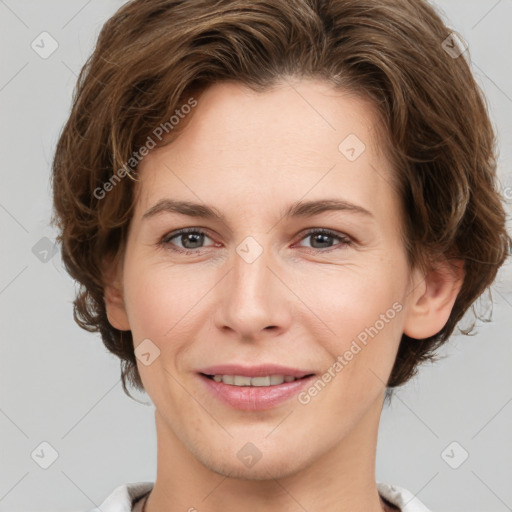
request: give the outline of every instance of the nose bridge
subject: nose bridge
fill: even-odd
[[[235,253],[233,257],[233,265],[232,288],[233,298],[238,304],[239,308],[253,305],[261,308],[266,303],[270,303],[270,285],[269,280],[271,273],[268,267],[272,264],[270,251],[268,245],[264,247],[264,241],[260,242],[251,236],[247,236],[235,249]]]
[[[278,285],[271,269],[274,265],[271,251],[261,243],[253,237],[247,236],[235,249],[232,260],[233,264],[227,286],[224,290],[225,296],[222,301],[223,307],[220,319],[221,323],[230,327],[247,338],[254,336],[265,327],[272,326],[282,326],[284,318],[282,314],[284,306],[284,298],[275,296],[283,292],[282,286]]]

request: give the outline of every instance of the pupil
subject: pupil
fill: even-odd
[[[199,233],[188,233],[184,235],[183,234],[182,240],[183,246],[188,249],[193,249],[199,247],[194,245],[194,243],[201,243],[203,239],[204,235]],[[192,241],[192,247],[189,246],[187,242]]]
[[[331,236],[331,235],[319,233],[320,234],[313,235],[313,240],[318,241],[321,243],[326,243],[328,247],[329,245],[329,240]]]

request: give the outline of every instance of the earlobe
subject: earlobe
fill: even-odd
[[[433,336],[443,329],[449,318],[454,304],[464,280],[464,268],[462,260],[446,260],[431,270],[416,283],[411,293],[408,311],[404,326],[404,334],[415,339],[423,339]]]
[[[130,330],[123,294],[121,265],[117,262],[105,263],[103,267],[107,269],[104,273],[104,296],[106,311],[109,323],[115,328],[122,331],[126,331]]]

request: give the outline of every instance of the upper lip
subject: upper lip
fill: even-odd
[[[307,370],[303,370],[295,368],[287,367],[281,365],[269,364],[252,366],[236,364],[224,364],[201,368],[197,372],[209,375],[234,375],[252,377],[277,375],[290,376],[297,378],[301,378],[307,375],[313,374],[314,372]]]

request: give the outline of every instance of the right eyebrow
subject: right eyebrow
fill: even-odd
[[[145,212],[142,218],[145,219],[152,217],[164,212],[176,213],[193,217],[212,219],[226,223],[225,217],[213,207],[211,206],[185,201],[180,201],[169,199],[162,199],[155,204],[155,205]]]

